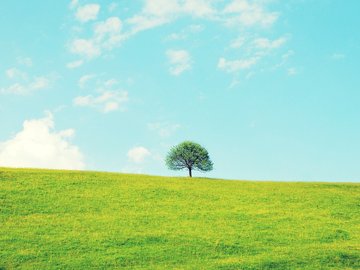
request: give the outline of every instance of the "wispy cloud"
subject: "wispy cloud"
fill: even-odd
[[[178,0],[145,0],[144,5],[141,12],[128,19],[127,21],[132,27],[132,33],[134,33],[163,25],[185,16],[190,16],[194,18],[199,18],[222,23],[228,26],[235,27],[247,27],[257,25],[264,27],[269,27],[278,19],[279,15],[277,12],[268,12],[265,7],[266,2],[264,1],[251,2],[246,0],[235,0],[229,3],[223,8],[216,7],[215,1],[201,0],[186,0],[182,1]]]
[[[170,66],[169,70],[171,74],[177,76],[181,74],[185,71],[190,69],[191,67],[191,58],[189,52],[185,50],[166,50],[166,55],[170,64]]]
[[[265,9],[265,5],[266,1],[262,1],[252,2],[245,0],[234,0],[229,4],[225,7],[222,13],[226,15],[222,17],[222,19],[226,25],[233,27],[240,26],[247,27],[257,25],[264,27],[268,27],[272,26],[279,16],[279,13],[275,12],[270,12]]]
[[[31,93],[35,91],[45,89],[50,87],[52,82],[56,79],[54,75],[44,76],[46,75],[36,75],[34,76],[25,71],[15,67],[11,67],[5,71],[5,75],[8,81],[8,85],[6,86],[0,87],[0,94],[9,94],[26,95]]]
[[[165,37],[164,41],[175,41],[188,39],[191,36],[195,34],[197,34],[204,30],[204,26],[198,24],[194,24],[187,27],[176,33],[172,33]]]
[[[68,46],[70,52],[82,58],[76,62],[69,63],[67,68],[75,68],[92,59],[96,58],[117,47],[137,33],[167,24],[186,16],[200,20],[210,21],[228,27],[232,27],[239,37],[232,40],[227,48],[234,49],[242,49],[242,54],[225,53],[218,59],[218,68],[232,74],[242,70],[252,68],[259,64],[265,56],[284,46],[289,39],[289,34],[273,39],[261,35],[261,29],[267,29],[273,26],[280,16],[279,12],[268,10],[270,1],[233,0],[229,2],[221,4],[208,0],[145,0],[140,10],[122,21],[119,17],[111,16],[101,22],[96,19],[101,6],[96,7],[92,4],[77,7],[75,15],[78,20],[82,21],[95,20],[90,29],[90,36],[82,36],[85,31],[80,31],[78,36],[71,41]],[[192,58],[187,50],[170,49],[165,52],[169,62],[169,72],[173,75],[178,76],[192,67]],[[165,40],[185,40],[192,33],[197,33],[203,30],[201,23],[188,28],[176,33],[171,33]],[[246,33],[249,28],[253,34],[249,37],[241,33]]]
[[[231,41],[230,46],[230,48],[237,49],[243,46],[246,40],[246,38],[242,36],[239,37]]]
[[[48,78],[44,77],[35,77],[33,81],[30,84],[30,89],[37,90],[43,89],[49,86],[50,82]]]
[[[31,81],[26,84],[17,82],[10,85],[6,87],[0,88],[0,93],[7,94],[27,95],[34,91],[44,89],[50,86],[50,81],[48,78],[44,77],[36,77]]]
[[[133,34],[165,24],[170,22],[177,18],[181,11],[181,7],[177,0],[145,0],[144,5],[141,12],[128,19],[127,22],[131,27],[131,33]]]
[[[74,63],[69,67],[76,67],[81,65],[79,61],[88,60],[95,58],[101,55],[106,50],[111,50],[120,44],[122,40],[126,38],[121,31],[122,29],[122,21],[117,17],[109,17],[104,21],[100,21],[95,24],[92,29],[92,38],[81,38],[83,37],[76,38],[71,41],[68,46],[70,52],[79,56],[84,58]]]
[[[17,63],[20,65],[28,67],[31,67],[33,64],[32,59],[29,57],[18,57],[17,59]]]
[[[101,53],[101,51],[99,47],[95,42],[94,40],[80,39],[77,39],[73,40],[70,46],[70,51],[75,54],[85,57],[89,59],[99,56]]]
[[[108,11],[111,12],[115,11],[117,9],[118,5],[118,3],[114,2],[113,2],[109,4],[108,7]]]
[[[27,73],[20,70],[14,67],[6,70],[6,75],[9,79],[13,79],[26,80],[28,78],[28,74]]]
[[[86,75],[81,76],[78,82],[78,84],[80,88],[84,88],[85,87],[87,82],[96,76],[92,74],[88,74]]]
[[[173,124],[166,122],[155,122],[153,123],[148,123],[147,126],[149,129],[149,130],[157,132],[157,134],[161,137],[165,138],[170,136],[178,130],[181,126],[180,124]]]
[[[125,111],[125,104],[129,101],[128,92],[120,89],[116,87],[117,83],[116,79],[110,79],[105,81],[99,80],[93,80],[96,76],[92,74],[88,74],[81,77],[78,84],[80,88],[90,88],[88,84],[91,79],[92,81],[91,87],[96,89],[96,94],[85,95],[76,97],[73,101],[73,105],[80,107],[88,107],[93,108],[103,113],[107,113],[119,110]]]
[[[286,43],[287,39],[286,37],[281,37],[275,40],[270,40],[266,38],[258,38],[254,40],[254,46],[259,49],[275,49],[280,47]]]
[[[245,36],[240,36],[230,42],[229,48],[233,50],[229,51],[232,52],[236,50],[239,51],[241,56],[234,59],[230,59],[230,57],[221,57],[218,62],[218,68],[227,72],[237,74],[241,71],[246,70],[252,70],[249,74],[254,75],[254,66],[260,66],[266,56],[267,57],[277,50],[283,47],[289,39],[289,35],[285,35],[276,39],[271,39],[264,37],[250,37],[243,35]],[[282,63],[275,66],[279,67],[284,64],[284,63],[290,55],[282,55]],[[245,76],[248,78],[248,75]]]
[[[124,110],[123,104],[124,105],[128,100],[128,93],[125,91],[107,91],[95,96],[91,95],[83,96],[79,96],[74,99],[74,105],[79,106],[96,108],[97,109],[104,113],[108,113],[114,111],[116,111],[120,109]]]
[[[344,53],[340,53],[336,52],[338,53],[333,53],[331,57],[333,60],[342,60],[346,58],[346,55]]]
[[[122,28],[122,24],[121,20],[117,17],[110,17],[104,21],[96,24],[94,30],[94,36],[93,38],[99,46],[106,49],[110,49],[117,45],[124,37],[121,33]]]
[[[82,60],[79,60],[75,61],[67,63],[66,67],[69,69],[74,69],[79,67],[83,65],[84,61]]]
[[[292,67],[290,68],[288,68],[287,73],[289,76],[294,76],[298,74],[298,70],[296,68]]]
[[[232,73],[232,72],[236,72],[242,70],[248,69],[255,65],[259,59],[260,58],[254,57],[253,57],[246,59],[232,60],[228,60],[224,58],[220,58],[218,64],[218,68],[226,71]]]
[[[100,10],[100,5],[96,4],[86,4],[88,5],[81,6],[78,8],[75,15],[77,20],[83,23],[93,20],[96,20],[99,12]],[[77,2],[72,2],[72,6],[76,6]]]
[[[78,0],[71,0],[70,5],[69,3],[69,8],[72,9],[73,9],[77,7],[79,3],[78,4]]]

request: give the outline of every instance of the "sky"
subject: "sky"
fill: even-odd
[[[130,0],[59,0],[55,1],[37,0],[3,0],[0,9],[0,166],[90,170],[177,176],[187,176],[187,171],[168,171],[163,160],[171,147],[185,140],[198,142],[207,149],[214,164],[214,171],[207,173],[195,172],[194,176],[234,179],[292,181],[317,181],[360,182],[360,33],[358,29],[360,24],[360,0],[324,0]]]

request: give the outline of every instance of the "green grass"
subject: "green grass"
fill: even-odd
[[[0,169],[0,269],[106,269],[110,268],[129,269],[360,269],[360,184],[257,182],[178,178],[91,172],[57,171],[21,169]]]

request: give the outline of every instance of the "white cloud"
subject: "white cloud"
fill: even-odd
[[[266,38],[259,38],[254,40],[254,45],[256,48],[263,49],[275,49],[281,47],[287,40],[287,38],[285,37],[281,37],[277,39],[272,41]]]
[[[268,9],[269,3],[274,2],[270,0],[234,0],[228,1],[206,0],[144,0],[141,9],[123,21],[116,17],[110,17],[105,20],[92,25],[93,29],[91,36],[86,38],[78,37],[70,43],[69,50],[73,53],[82,56],[87,60],[92,59],[101,55],[105,52],[109,51],[118,46],[125,40],[142,31],[161,26],[187,16],[197,20],[202,19],[228,26],[233,28],[243,35],[250,32],[248,29],[255,30],[251,37],[256,37],[260,36],[258,32],[262,30],[270,27],[279,19],[279,13]],[[250,40],[244,36],[241,36],[230,43],[230,48],[243,48],[241,57],[237,56],[240,60],[228,61],[230,60],[220,61],[219,68],[225,69],[232,72],[250,67],[254,65],[258,62],[273,49],[280,48],[287,41],[287,37],[281,37],[275,40],[271,40],[265,37]],[[184,50],[168,50],[166,53],[170,63],[170,73],[173,75],[179,75],[192,67],[191,58],[188,52]],[[196,25],[191,29],[183,30],[179,32],[170,34],[165,40],[180,40],[187,39],[191,33],[196,33],[204,28],[200,25]],[[107,7],[112,9],[117,6],[113,3]],[[78,7],[78,12],[86,6]]]
[[[117,91],[106,91],[97,96],[90,95],[84,96],[79,96],[75,98],[73,102],[75,106],[90,107],[97,109],[104,113],[115,111],[120,109],[124,109],[123,106],[128,100],[128,92],[119,90]]]
[[[346,58],[346,55],[342,53],[334,53],[331,57],[333,58],[331,59],[338,60],[342,60]]]
[[[235,49],[239,48],[243,46],[246,40],[245,37],[239,37],[237,38],[230,43],[230,47]]]
[[[281,59],[281,60],[278,64],[274,65],[272,69],[273,69],[273,70],[281,67],[285,65],[288,61],[294,54],[294,51],[292,50],[287,51],[286,53],[282,54]]]
[[[189,36],[200,32],[204,30],[204,27],[201,25],[190,25],[179,32],[177,33],[172,33],[168,35],[165,39],[166,41],[183,40],[187,39]]]
[[[70,5],[69,3],[69,8],[72,9],[73,9],[78,6],[78,0],[71,0]]]
[[[104,84],[105,87],[111,87],[119,83],[118,82],[116,79],[110,79],[104,82]]]
[[[10,79],[15,79],[26,80],[28,76],[26,73],[16,68],[10,68],[8,69],[7,69],[5,73],[6,73],[6,76]]]
[[[282,55],[282,59],[284,60],[288,60],[290,57],[294,55],[294,51],[293,50],[289,50],[289,51]]]
[[[88,4],[78,8],[75,17],[76,15],[76,19],[83,23],[92,20],[96,20],[99,12],[100,10],[100,6],[97,4]]]
[[[160,137],[169,137],[181,127],[181,125],[177,124],[172,124],[165,122],[156,122],[154,123],[150,123],[147,125],[150,130],[155,131],[157,132]]]
[[[281,48],[288,40],[288,36],[284,36],[273,40],[263,37],[259,38],[251,38],[248,36],[241,36],[231,42],[229,47],[233,49],[241,48],[240,52],[242,56],[235,60],[229,60],[224,57],[221,57],[218,62],[218,68],[226,71],[230,73],[236,73],[239,71],[253,68],[254,66],[258,64],[266,57],[270,55],[273,51],[273,50]],[[287,60],[293,52],[288,50],[288,53],[282,55],[282,62],[272,67],[274,69],[284,65]],[[255,72],[250,72],[251,75],[247,76],[246,75],[246,79],[250,78]]]
[[[41,76],[43,77],[36,77],[32,83],[30,85],[30,89],[34,90],[38,90],[43,89],[49,86],[50,82],[48,78]]]
[[[269,12],[265,9],[266,1],[261,1],[251,2],[247,0],[234,0],[223,8],[222,10],[217,9],[214,5],[218,1],[204,0],[145,0],[142,11],[129,19],[128,22],[133,25],[133,33],[165,24],[184,16],[190,16],[196,18],[203,18],[214,21],[222,22],[229,26],[237,27],[241,26],[250,27],[248,26],[258,25],[265,27],[271,26],[277,19],[279,14],[275,12]]]
[[[110,50],[121,43],[125,38],[126,40],[126,35],[121,33],[122,27],[122,21],[117,17],[111,17],[103,21],[99,22],[95,24],[92,37],[85,39],[81,38],[77,38],[72,41],[68,47],[71,53],[90,59],[100,56],[104,50]]]
[[[185,50],[166,50],[166,55],[169,61],[170,65],[171,65],[169,70],[171,74],[176,76],[191,68],[191,58],[189,53]]]
[[[183,40],[187,38],[185,37],[187,37],[185,33],[172,33],[165,38],[167,40],[173,41],[174,40]]]
[[[85,165],[83,161],[83,156],[78,147],[70,143],[69,140],[74,134],[74,130],[70,129],[57,132],[54,129],[54,122],[52,114],[48,113],[45,118],[32,120],[26,120],[23,125],[23,129],[19,132],[10,140],[0,143],[0,166],[11,167],[53,168],[54,169],[84,169]]]
[[[69,69],[74,69],[79,67],[83,65],[84,61],[82,60],[79,60],[75,61],[67,63],[66,67]]]
[[[109,33],[115,33],[120,32],[122,25],[122,24],[121,20],[117,17],[111,17],[106,20],[107,21],[101,22],[99,22],[95,27],[95,33],[97,36],[101,36],[106,34]]]
[[[215,10],[211,7],[210,2],[211,1],[201,0],[186,0],[183,7],[184,12],[189,14],[195,17],[205,17],[213,15],[215,12]]]
[[[19,83],[15,83],[5,88],[1,88],[0,91],[0,93],[5,94],[16,94],[21,95],[26,94],[27,90],[27,88],[21,84]]]
[[[141,12],[135,15],[126,21],[133,27],[131,33],[134,34],[141,31],[159,26],[170,22],[182,16],[203,17],[209,17],[217,12],[210,6],[210,1],[204,0],[186,0],[182,1],[176,0],[145,0],[144,6]]]
[[[119,106],[119,102],[115,101],[108,101],[110,102],[106,102],[103,111],[104,109],[104,113],[105,113],[118,110],[120,105]]]
[[[75,39],[70,46],[70,51],[75,54],[86,57],[90,59],[100,55],[101,53],[101,51],[97,44],[92,40],[82,39]]]
[[[257,57],[252,57],[248,59],[232,60],[227,60],[224,58],[220,58],[218,64],[218,68],[221,69],[222,69],[228,72],[236,72],[240,70],[243,70],[251,68],[251,67],[257,63],[258,59]]]
[[[203,31],[204,30],[204,26],[197,24],[193,24],[195,25],[190,25],[188,28],[188,30],[192,33],[198,33]]]
[[[84,88],[85,87],[87,82],[93,78],[94,78],[94,75],[90,74],[86,74],[88,75],[82,75],[84,76],[80,77],[78,84],[80,88]]]
[[[128,92],[115,87],[119,82],[115,79],[101,80],[98,75],[91,74],[87,74],[80,77],[78,84],[80,88],[95,89],[97,94],[93,95],[89,95],[79,96],[73,99],[73,104],[76,106],[93,108],[101,112],[106,113],[119,110],[124,111],[125,109],[125,105],[129,100],[128,96]],[[95,76],[98,78],[94,81]]]
[[[254,29],[255,33],[251,37],[257,37],[262,29],[271,27],[278,19],[280,14],[278,12],[268,11],[267,5],[273,1],[265,0],[239,0],[223,1],[201,0],[145,0],[142,10],[138,13],[131,17],[125,22],[131,27],[130,36],[140,31],[160,26],[186,16],[190,16],[197,19],[204,19],[238,29],[242,33],[247,33],[249,29]],[[271,50],[279,48],[284,45],[288,38],[286,36],[273,40],[264,37],[249,41],[245,36],[241,36],[230,43],[230,48],[236,48],[245,47],[242,51],[242,56],[235,60],[228,60],[224,57],[220,58],[218,67],[229,72],[234,72],[245,69],[249,69],[259,62],[262,58],[269,54]],[[178,75],[191,68],[191,59],[189,54],[183,50],[168,50],[166,54],[171,65],[170,70],[171,74]],[[166,40],[185,40],[189,35],[184,31],[168,35]]]
[[[298,70],[296,68],[292,67],[293,68],[288,68],[287,72],[289,76],[293,76],[298,74]]]
[[[181,15],[190,15],[196,17],[203,17],[211,15],[216,11],[210,6],[210,1],[204,0],[186,0],[182,1],[176,0],[146,0],[142,13],[148,16],[152,16],[173,19]]]
[[[108,10],[109,12],[113,12],[118,6],[118,4],[114,2],[110,4],[109,3]]]
[[[46,76],[36,76],[32,77],[27,73],[16,68],[7,69],[5,73],[7,77],[12,83],[8,86],[0,88],[0,93],[5,94],[12,94],[25,95],[37,90],[45,89],[50,87],[51,78]]]
[[[157,17],[151,16],[153,17],[142,15],[136,15],[127,20],[127,23],[131,25],[132,27],[131,33],[132,35],[138,32],[153,28],[164,24],[170,22],[170,20],[165,17]]]
[[[275,12],[270,12],[266,11],[264,7],[264,3],[260,2],[250,2],[246,0],[234,0],[224,8],[223,12],[226,16],[223,19],[228,26],[234,26],[238,27],[240,25],[248,27],[255,25],[259,25],[263,27],[268,27],[272,25],[278,18],[279,14]]]
[[[17,60],[18,64],[29,67],[31,67],[33,63],[31,58],[29,57],[18,57]]]
[[[233,89],[234,88],[240,84],[240,82],[238,78],[234,77],[232,81],[229,86],[229,89]]]
[[[129,161],[139,164],[139,163],[143,163],[146,158],[150,156],[151,156],[151,152],[147,149],[145,147],[139,146],[140,147],[135,147],[129,150],[127,154]]]
[[[100,48],[110,49],[121,42],[126,37],[121,34],[122,24],[121,20],[117,17],[111,17],[106,20],[97,24],[96,25],[94,29],[94,38],[93,38]]]
[[[180,9],[180,6],[177,0],[145,0],[145,4],[144,6],[143,13],[150,15],[159,16],[157,17],[163,16],[161,17],[167,16],[178,13]]]

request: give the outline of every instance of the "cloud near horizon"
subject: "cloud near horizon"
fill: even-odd
[[[54,130],[54,122],[52,113],[48,113],[44,118],[28,120],[24,121],[23,129],[17,133],[14,137],[4,142],[0,142],[0,166],[9,167],[34,168],[67,169],[81,170],[85,168],[85,164],[83,160],[83,155],[78,147],[70,142],[71,137],[73,137],[75,133],[75,129],[70,129],[59,131]]]
[[[147,157],[151,156],[151,152],[146,148],[141,146],[137,147],[135,147],[129,150],[127,154],[129,161],[138,164],[143,163]]]

